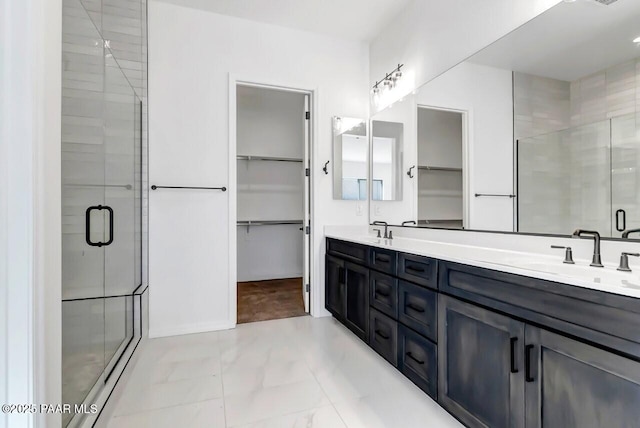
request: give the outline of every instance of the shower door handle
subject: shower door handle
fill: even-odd
[[[616,230],[620,232],[623,232],[626,228],[626,214],[625,210],[621,209],[618,209],[615,214],[616,220]],[[620,226],[620,214],[622,214],[622,226]]]
[[[98,205],[88,207],[85,214],[85,237],[86,243],[90,246],[101,247],[110,245],[114,239],[114,212],[112,208],[108,206]],[[93,242],[91,239],[91,213],[95,210],[100,211],[107,210],[109,214],[109,237],[108,241],[104,242]]]

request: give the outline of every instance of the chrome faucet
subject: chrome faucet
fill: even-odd
[[[598,267],[604,267],[601,260],[600,247],[600,235],[597,231],[593,231],[577,229],[573,233],[573,237],[579,237],[583,235],[593,236],[594,242],[594,250],[593,255],[592,262],[589,266]]]
[[[384,226],[384,238],[386,239],[390,238],[388,234],[388,223],[383,221],[375,221],[374,220],[373,225],[379,225]]]
[[[635,233],[640,232],[640,228],[636,228],[638,229],[633,229],[625,230],[622,234],[622,238],[624,239],[628,239],[630,233]]]

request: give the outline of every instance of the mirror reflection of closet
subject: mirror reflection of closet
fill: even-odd
[[[418,160],[417,172],[418,190],[418,224],[434,227],[453,228],[464,228],[463,216],[464,210],[463,167],[463,153],[464,117],[461,112],[418,106],[417,122]]]
[[[403,123],[373,120],[372,125],[372,183],[371,196],[373,201],[393,201],[402,200],[402,159],[403,147],[404,127]]]
[[[368,173],[367,169],[368,147],[367,128],[366,121],[362,119],[341,117],[333,117],[333,195],[336,200],[367,200],[367,179]]]

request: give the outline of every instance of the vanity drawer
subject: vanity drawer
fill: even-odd
[[[369,341],[369,345],[384,358],[397,368],[397,352],[398,326],[397,322],[385,315],[374,309],[370,309],[370,321],[369,330],[370,334]]]
[[[594,290],[587,288],[450,262],[439,262],[439,284],[441,292],[460,298],[535,324],[615,350],[640,361],[640,299]],[[593,272],[598,272],[598,268],[593,268]]]
[[[388,250],[372,247],[370,250],[370,261],[369,266],[373,269],[392,275],[396,275],[397,257],[397,253],[394,251]]]
[[[437,261],[426,257],[412,255],[403,253],[399,253],[398,258],[398,276],[403,279],[429,288],[437,289]]]
[[[431,290],[400,280],[398,293],[399,297],[398,306],[398,320],[405,325],[434,341],[437,341],[437,294]]]
[[[368,263],[368,258],[369,248],[363,245],[327,238],[327,252],[332,255],[357,263],[365,265]]]
[[[399,324],[398,331],[398,369],[421,389],[434,399],[437,399],[437,346],[432,342],[406,327]]]
[[[381,312],[395,319],[398,317],[398,279],[392,277],[375,271],[370,271],[370,305],[372,306]]]

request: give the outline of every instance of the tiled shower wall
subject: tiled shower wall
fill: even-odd
[[[610,211],[621,208],[633,213],[636,209],[635,184],[636,176],[619,172],[635,169],[637,153],[636,132],[637,121],[635,113],[640,111],[640,57],[571,82],[514,72],[514,110],[515,114],[514,133],[519,143],[518,178],[519,230],[529,232],[568,233],[575,227],[595,228],[608,236],[614,236]],[[618,173],[612,175],[611,152],[614,170]]]
[[[560,130],[594,123],[640,111],[640,57],[571,82],[514,72],[514,107],[515,117],[514,130],[516,139],[532,137]]]
[[[516,140],[540,135],[570,127],[570,83],[550,78],[514,72],[513,76],[514,116],[514,136]]]
[[[142,166],[135,172],[142,175],[142,226],[142,284],[146,285],[148,280],[148,140],[147,89],[148,85],[147,36],[147,0],[79,0],[110,50],[117,63],[143,104],[142,117]]]

